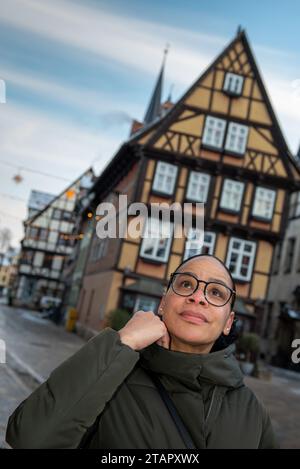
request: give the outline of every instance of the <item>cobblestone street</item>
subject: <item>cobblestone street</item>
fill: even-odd
[[[56,326],[50,321],[40,318],[38,313],[0,305],[0,338],[6,342],[6,364],[0,364],[0,446],[5,447],[5,430],[9,416],[19,403],[29,395],[33,389],[46,379],[54,368],[78,350],[85,342],[75,334],[66,332],[64,328]]]
[[[52,322],[40,318],[37,313],[0,305],[0,338],[6,341],[7,352],[6,357],[8,361],[0,366],[0,447],[7,447],[4,441],[8,417],[21,401],[28,396],[39,383],[45,380],[52,370],[82,346],[85,342],[75,334],[66,332],[64,328],[55,326]],[[300,374],[273,369],[271,382],[247,377],[245,380],[247,384],[263,402],[270,413],[276,433],[282,448],[300,448]]]

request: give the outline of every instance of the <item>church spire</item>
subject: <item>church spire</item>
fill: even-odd
[[[166,58],[169,49],[169,45],[167,43],[164,53],[163,62],[161,68],[156,85],[153,92],[148,108],[145,114],[144,121],[144,125],[150,124],[155,120],[160,117],[161,113],[161,99],[163,84],[163,77]]]
[[[298,152],[296,154],[296,159],[299,165],[300,163],[300,143],[299,145]]]

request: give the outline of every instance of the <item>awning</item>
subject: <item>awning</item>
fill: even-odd
[[[251,319],[255,319],[256,317],[247,307],[244,300],[238,297],[237,296],[233,309],[236,314],[242,316],[247,317]]]
[[[164,288],[159,282],[146,279],[138,279],[133,283],[129,285],[124,285],[121,289],[128,291],[149,296],[161,297],[162,296],[164,292]]]

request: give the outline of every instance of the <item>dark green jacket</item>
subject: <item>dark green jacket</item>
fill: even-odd
[[[8,443],[14,448],[77,448],[85,432],[94,422],[97,416],[101,414],[98,427],[89,447],[103,449],[133,448],[160,449],[181,449],[185,447],[176,427],[157,389],[144,369],[149,368],[159,375],[192,437],[198,449],[207,448],[277,448],[268,414],[252,392],[243,383],[243,377],[233,353],[234,344],[223,350],[203,355],[170,351],[155,343],[139,352],[122,343],[118,333],[112,329],[106,328],[52,372],[48,380],[33,392],[14,412],[9,419],[6,438]]]

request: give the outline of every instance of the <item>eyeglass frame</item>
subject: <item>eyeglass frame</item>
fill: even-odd
[[[188,297],[192,295],[198,290],[199,286],[200,283],[204,283],[205,285],[203,292],[205,298],[208,303],[214,306],[218,307],[222,307],[226,305],[232,298],[233,297],[235,302],[236,292],[236,290],[229,287],[223,283],[222,282],[212,281],[207,282],[203,280],[198,279],[194,274],[187,272],[174,272],[172,273],[171,273],[169,282],[167,288],[167,290],[171,287],[174,293],[180,296],[184,297]],[[208,300],[206,296],[206,291],[207,287],[210,283],[221,285],[228,289],[230,291],[230,295],[227,301],[222,305],[216,305],[212,303]],[[173,280],[175,276],[181,274],[187,275],[193,278],[197,281],[197,286],[193,292],[188,295],[183,295],[176,292],[173,287]]]

